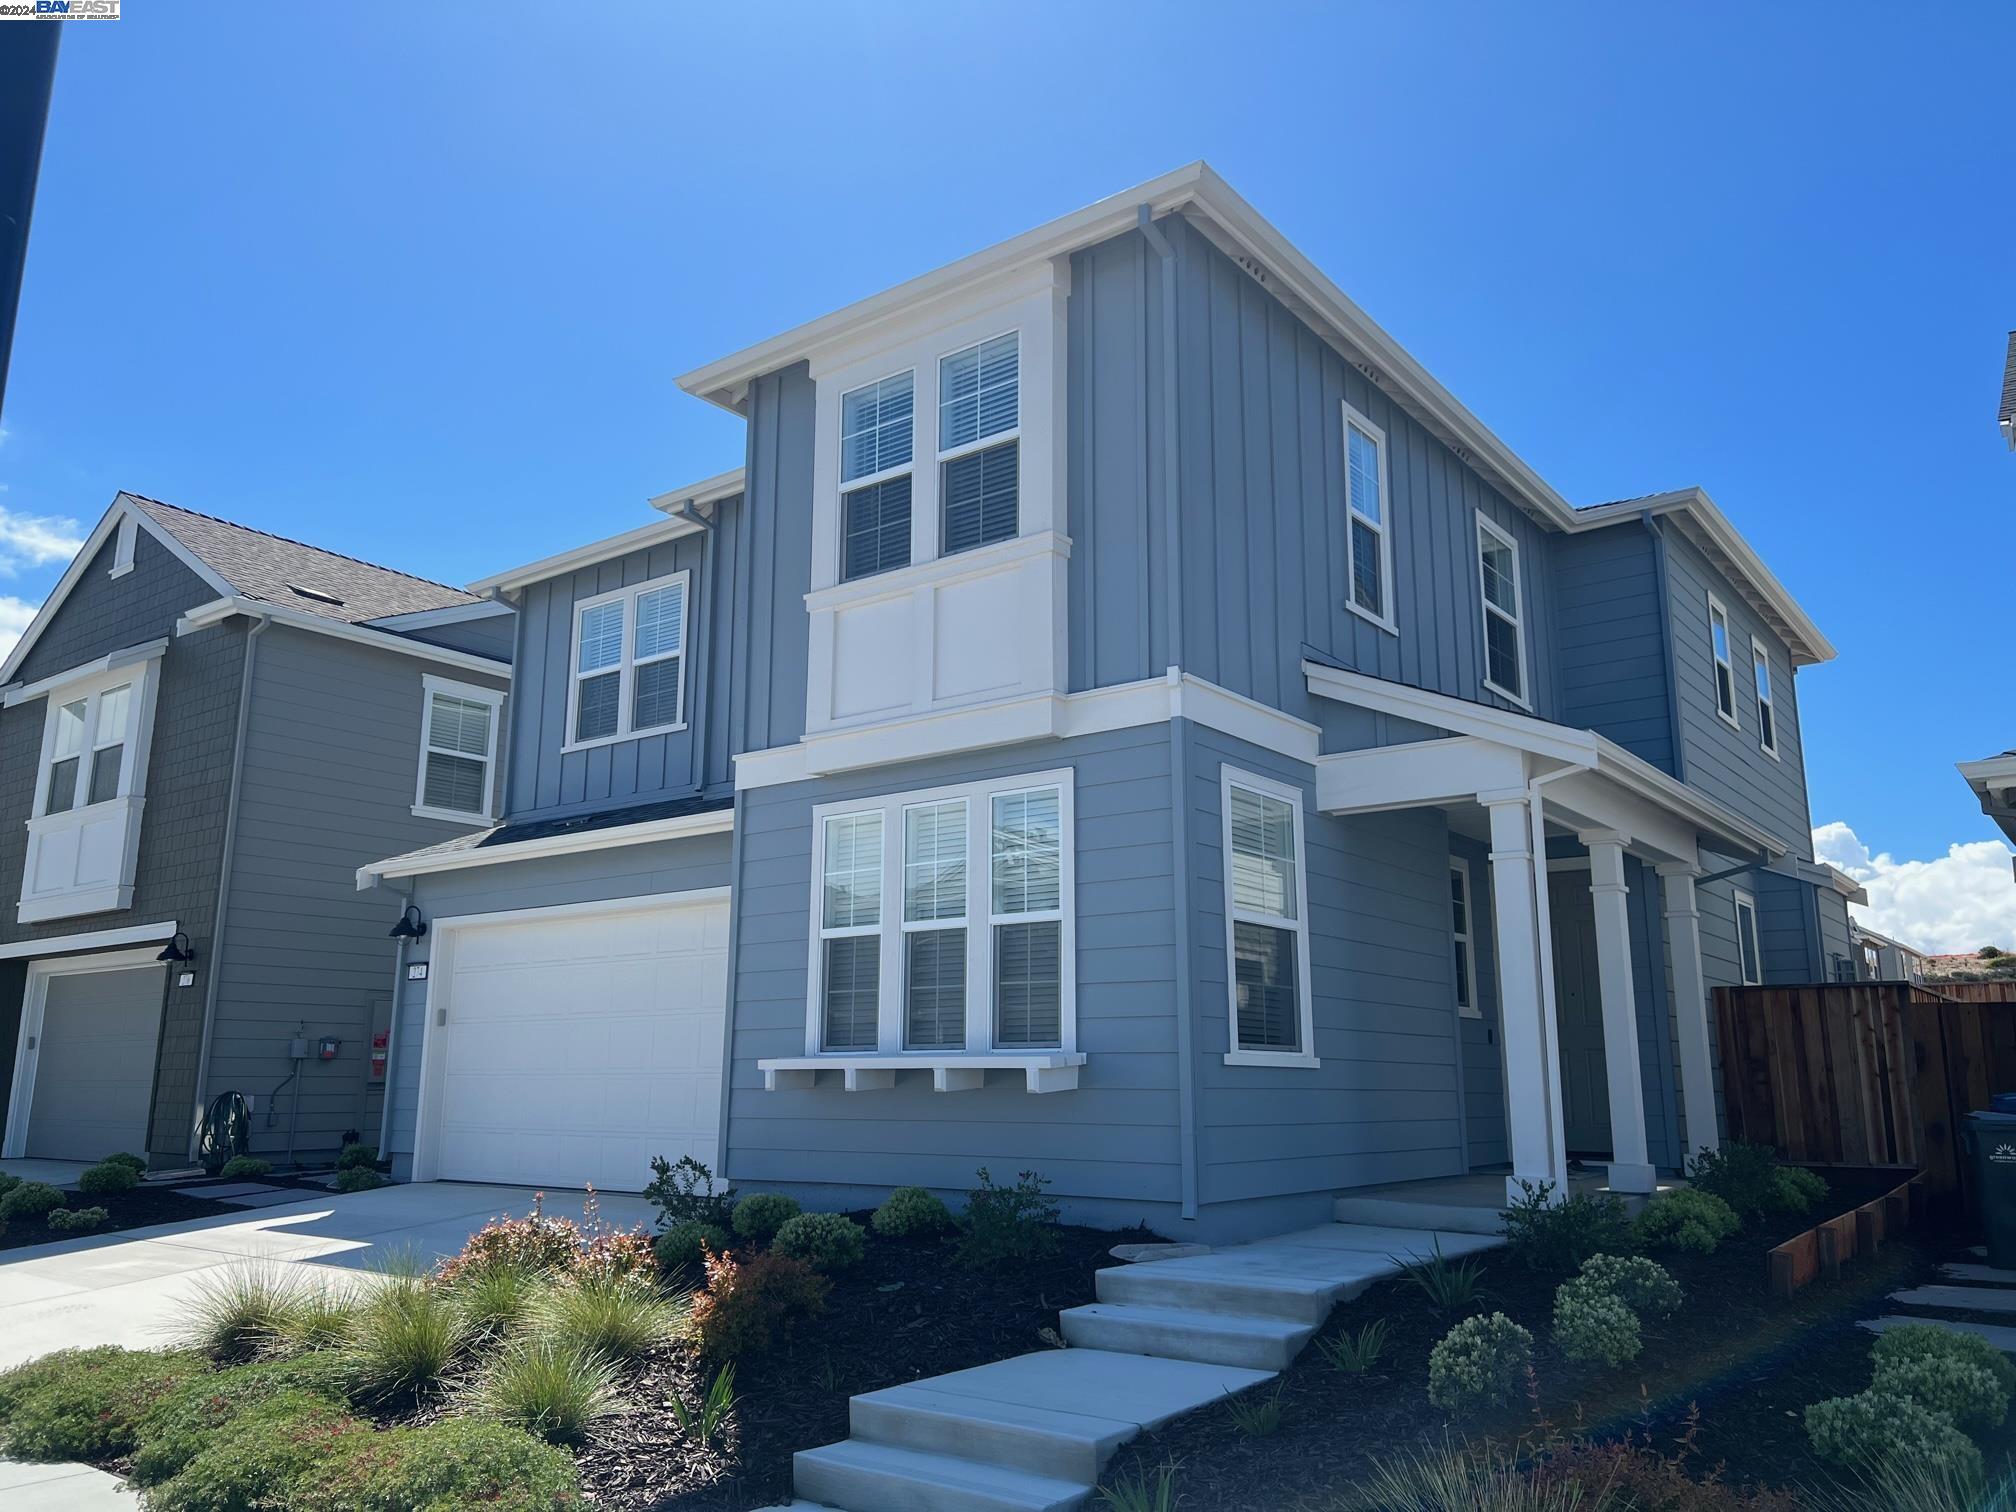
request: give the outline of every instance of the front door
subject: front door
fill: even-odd
[[[1594,914],[1587,869],[1550,872],[1550,908],[1553,938],[1557,1018],[1560,1040],[1566,1143],[1570,1155],[1609,1157],[1612,1149]]]

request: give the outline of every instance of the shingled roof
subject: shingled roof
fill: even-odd
[[[209,567],[240,596],[351,624],[362,624],[391,616],[476,604],[483,601],[462,590],[128,492],[124,497]]]
[[[1999,423],[2010,450],[2016,450],[2016,330],[2009,333],[1999,414]]]

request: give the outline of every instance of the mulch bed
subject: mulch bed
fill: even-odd
[[[145,1184],[126,1192],[107,1194],[67,1193],[65,1206],[74,1209],[101,1205],[108,1211],[107,1223],[87,1232],[52,1231],[40,1220],[21,1218],[8,1221],[5,1234],[0,1234],[0,1250],[20,1248],[223,1214],[245,1212],[221,1202],[185,1195],[177,1189]]]
[[[871,1236],[865,1261],[837,1275],[824,1313],[804,1323],[784,1348],[737,1361],[732,1418],[713,1446],[695,1448],[666,1404],[672,1394],[697,1407],[711,1379],[683,1348],[663,1351],[648,1361],[629,1394],[634,1409],[604,1428],[578,1456],[585,1487],[598,1507],[735,1512],[790,1502],[792,1453],[847,1438],[849,1397],[1043,1348],[1060,1310],[1094,1300],[1094,1271],[1111,1262],[1111,1246],[1155,1238],[1139,1229],[1116,1232],[1066,1226],[1053,1256],[1031,1265],[976,1272],[957,1265],[950,1241],[893,1241]]]
[[[1754,1226],[1708,1256],[1660,1254],[1689,1299],[1673,1319],[1645,1319],[1640,1359],[1618,1370],[1567,1361],[1550,1344],[1552,1307],[1559,1276],[1530,1273],[1500,1251],[1484,1254],[1485,1311],[1503,1311],[1534,1334],[1538,1402],[1454,1422],[1427,1400],[1427,1355],[1456,1318],[1436,1312],[1423,1290],[1405,1277],[1381,1283],[1335,1313],[1324,1331],[1333,1336],[1385,1316],[1390,1330],[1380,1362],[1364,1376],[1336,1371],[1312,1345],[1280,1380],[1283,1425],[1265,1438],[1243,1435],[1225,1409],[1205,1409],[1125,1447],[1106,1475],[1108,1484],[1132,1471],[1150,1477],[1174,1460],[1185,1505],[1225,1512],[1280,1512],[1341,1506],[1372,1460],[1461,1438],[1535,1442],[1581,1435],[1602,1441],[1649,1434],[1654,1447],[1670,1455],[1693,1425],[1696,1472],[1720,1466],[1731,1485],[1824,1489],[1832,1484],[1828,1468],[1811,1455],[1802,1424],[1805,1405],[1866,1387],[1871,1337],[1855,1321],[1890,1311],[1885,1294],[1925,1279],[1949,1245],[1916,1233],[1846,1267],[1839,1285],[1820,1281],[1789,1303],[1774,1299],[1767,1286],[1765,1252],[1816,1222],[1855,1207],[1895,1180],[1845,1174],[1814,1213]]]

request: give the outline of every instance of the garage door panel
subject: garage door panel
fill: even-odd
[[[442,1036],[433,1128],[436,1174],[444,1178],[634,1190],[648,1182],[650,1157],[685,1155],[717,1165],[726,982],[727,906],[720,902],[456,929],[450,958],[447,1032]]]
[[[30,1158],[96,1161],[115,1151],[144,1152],[159,1029],[165,967],[153,966],[52,974],[46,979],[23,1151]]]

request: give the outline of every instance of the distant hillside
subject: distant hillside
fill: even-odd
[[[1925,978],[1927,982],[1950,981],[1956,982],[2016,980],[2016,953],[2005,952],[1989,945],[1978,952],[1932,955],[1925,959]]]

